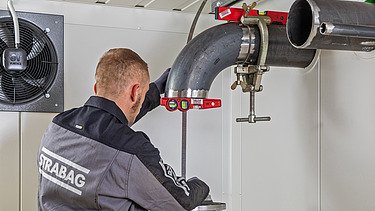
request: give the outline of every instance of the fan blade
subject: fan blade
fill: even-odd
[[[2,40],[4,39],[0,39],[0,52],[2,52],[7,48],[7,44]],[[1,38],[1,34],[0,36]]]
[[[27,56],[27,60],[30,60],[37,56],[43,51],[46,44],[41,40],[37,38],[36,38],[33,43],[32,48],[30,52]]]
[[[27,27],[22,27],[22,25],[20,25],[20,47],[26,51],[27,55],[31,52],[33,45],[33,31]]]
[[[13,43],[14,37],[12,39],[12,32],[7,28],[6,24],[0,24],[0,76],[4,70],[5,71],[3,68],[3,60],[2,58],[4,50],[8,48],[8,45]]]
[[[15,96],[15,85],[14,87],[12,78],[10,74],[3,74],[1,80],[1,88],[7,99],[8,99],[13,102],[14,102]]]
[[[4,70],[2,65],[0,65],[0,76],[3,74]]]
[[[3,70],[3,61],[2,56],[5,49],[7,49],[7,46],[5,42],[1,39],[0,40],[0,75]],[[1,33],[0,36],[1,38]]]
[[[0,36],[1,40],[4,44],[1,44],[1,47],[3,47],[5,43],[5,49],[6,48],[14,47],[14,33],[10,30],[6,24],[5,25],[1,24],[0,29]]]
[[[51,56],[48,48],[45,44],[43,50],[37,55],[33,58],[27,61],[27,69],[25,70],[26,74],[23,74],[24,77],[31,80],[35,80],[40,79],[45,77],[49,74],[48,69],[49,71],[51,65],[55,65],[51,60]]]
[[[15,80],[16,81],[17,81],[15,85],[16,89],[16,92],[17,100],[21,100],[28,99],[38,94],[42,89],[41,87],[29,83],[22,78],[20,77],[15,78]]]
[[[20,77],[13,77],[9,74],[4,74],[1,81],[2,90],[5,95],[10,101],[15,102],[25,100],[30,98],[34,96],[39,93],[40,89],[42,89],[37,86],[34,86],[26,81]]]
[[[4,51],[7,47],[6,43],[1,39],[0,40],[0,76],[2,71],[3,71],[3,62],[2,55]]]

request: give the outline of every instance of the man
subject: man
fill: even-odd
[[[159,105],[160,94],[164,92],[168,71],[163,74],[158,80],[150,84],[147,64],[134,52],[128,49],[112,49],[105,53],[98,63],[96,70],[95,96],[90,97],[83,107],[72,109],[57,115],[47,129],[42,139],[38,159],[40,176],[39,181],[38,204],[40,210],[138,210],[167,211],[190,210],[201,204],[208,194],[209,188],[206,184],[197,178],[193,178],[187,181],[183,178],[177,177],[171,167],[163,163],[158,151],[152,144],[146,134],[133,131],[130,126],[150,111]]]

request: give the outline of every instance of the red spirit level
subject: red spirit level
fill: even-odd
[[[185,112],[189,110],[190,109],[205,109],[216,108],[221,107],[221,100],[219,99],[205,99],[185,98],[161,98],[160,103],[161,105],[166,107],[166,109],[170,111],[181,110],[179,111]]]
[[[245,10],[241,8],[223,7],[216,7],[215,15],[215,19],[219,20],[223,20],[235,22],[240,22],[241,18],[241,17],[246,15],[246,11]],[[271,19],[271,24],[281,24],[286,25],[288,16],[288,12],[283,12],[269,11],[261,12],[258,10],[250,10],[247,16],[269,16]]]

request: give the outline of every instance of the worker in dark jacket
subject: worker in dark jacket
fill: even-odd
[[[202,181],[196,178],[188,179],[176,176],[174,170],[161,159],[158,149],[153,146],[146,134],[132,130],[130,126],[150,111],[159,105],[160,95],[164,92],[168,71],[163,74],[156,82],[149,84],[149,76],[147,64],[133,51],[121,48],[110,50],[104,54],[97,65],[95,90],[96,96],[90,97],[84,106],[66,111],[56,116],[47,129],[42,139],[38,157],[39,175],[38,210],[136,210],[167,211],[191,210],[202,203],[209,193],[209,187]]]

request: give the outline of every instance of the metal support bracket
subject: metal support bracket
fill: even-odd
[[[263,87],[261,84],[262,78],[264,73],[269,71],[270,67],[266,64],[268,48],[269,40],[268,26],[271,22],[271,18],[267,16],[246,16],[246,15],[241,18],[241,23],[246,26],[256,25],[259,29],[261,37],[261,43],[259,55],[257,65],[250,65],[248,61],[250,57],[248,54],[247,58],[243,62],[235,67],[235,73],[238,79],[232,84],[231,89],[234,90],[238,85],[241,86],[243,92],[250,92],[250,115],[246,118],[237,118],[236,121],[241,122],[255,123],[259,121],[269,121],[272,119],[269,117],[257,117],[255,113],[255,93],[263,91]],[[243,8],[251,9],[251,6],[244,5]]]

